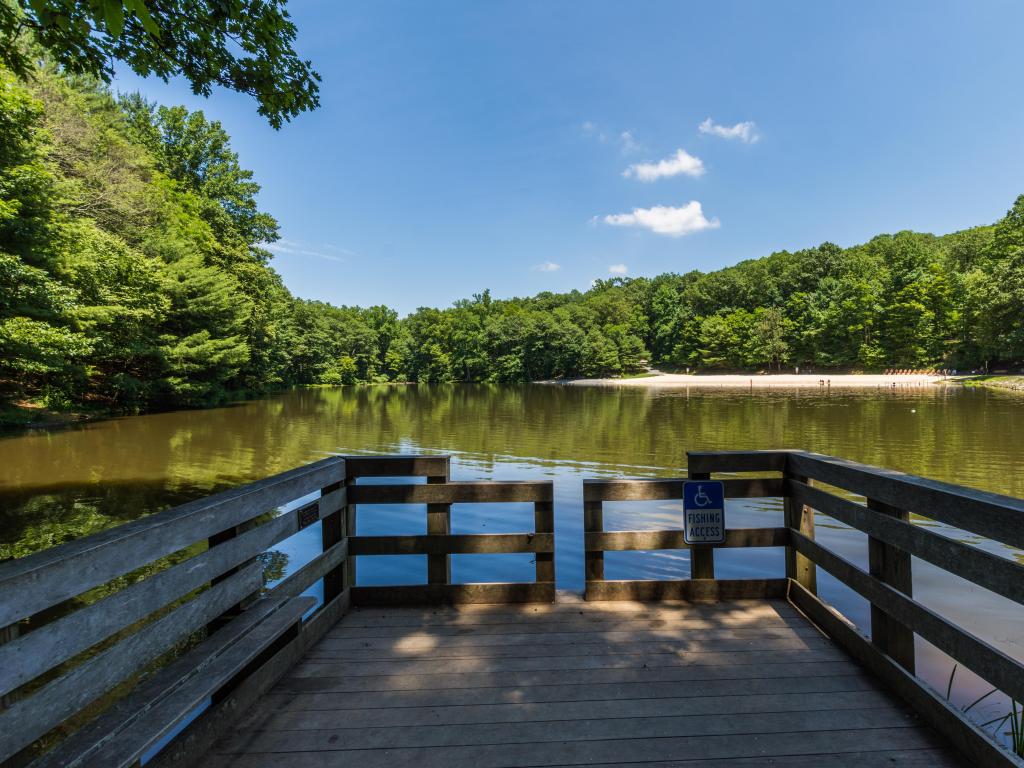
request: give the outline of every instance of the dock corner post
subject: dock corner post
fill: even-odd
[[[535,533],[542,534],[554,534],[553,485],[551,485],[550,498],[543,500],[538,500],[534,502],[535,521],[534,526]],[[539,583],[550,583],[553,590],[555,579],[554,552],[553,548],[551,550],[535,552],[535,580]]]
[[[691,580],[715,580],[714,556],[714,545],[692,545],[690,548]],[[690,480],[711,480],[711,472],[692,472],[687,474]]]
[[[812,594],[817,594],[816,585],[816,564],[798,552],[791,544],[785,548],[785,559],[786,577],[798,583]],[[794,530],[810,539],[814,539],[815,533],[814,509],[798,502],[793,497],[786,495],[783,500],[784,510],[784,524],[787,529]],[[787,469],[785,479],[807,484],[810,482],[808,478],[791,473]]]
[[[337,509],[325,510],[322,518],[322,551],[327,551],[332,547],[342,542],[347,536],[345,515],[346,511],[345,505],[340,505]],[[323,601],[325,605],[342,593],[347,586],[346,577],[346,571],[347,557],[346,562],[331,570],[324,575],[324,592]],[[321,499],[328,499],[332,493],[344,488],[346,483],[343,479],[321,489]]]
[[[871,636],[873,644],[897,662],[909,672],[915,673],[915,655],[913,631],[872,604],[871,609]],[[890,544],[869,536],[868,540],[869,570],[871,575],[912,598],[912,560],[910,554]],[[910,522],[909,512],[876,500],[868,498],[867,507],[877,513],[893,517],[903,522]]]
[[[451,525],[450,517],[451,509],[451,504],[427,504],[427,535],[450,535]],[[451,556],[447,552],[427,555],[427,584],[451,584]],[[443,484],[450,481],[450,456],[446,456],[443,475],[432,475],[427,477],[427,484]]]
[[[589,590],[590,582],[604,581],[604,551],[600,549],[591,549],[590,534],[598,534],[604,532],[603,521],[603,502],[600,497],[594,498],[588,498],[588,481],[584,480],[584,523],[585,575],[585,600]]]

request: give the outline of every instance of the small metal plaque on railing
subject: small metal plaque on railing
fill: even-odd
[[[724,493],[724,486],[721,481],[700,480],[685,482],[683,487],[684,525],[684,541],[688,544],[721,544],[725,542]]]
[[[298,529],[301,530],[312,525],[319,520],[319,502],[312,502],[298,510],[297,516],[298,522]]]

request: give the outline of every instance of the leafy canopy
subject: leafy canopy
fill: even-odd
[[[26,31],[60,65],[70,73],[93,75],[109,82],[113,74],[112,60],[123,61],[141,76],[186,77],[195,93],[209,97],[215,85],[254,96],[260,112],[275,129],[296,115],[319,107],[319,75],[293,49],[297,31],[286,9],[286,0],[0,0],[0,62],[23,78],[33,72],[33,58],[21,36]]]

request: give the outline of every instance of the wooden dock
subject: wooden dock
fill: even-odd
[[[494,605],[428,609],[356,609],[347,615],[200,762],[209,768],[320,768],[355,765],[365,768],[420,768],[600,765],[673,766],[739,764],[862,766],[953,766],[962,764],[945,743],[784,600],[705,603],[584,602],[569,599],[552,605]]]
[[[725,498],[777,498],[784,516],[779,527],[727,529],[721,544],[688,545],[681,530],[637,531],[605,530],[606,503],[680,500],[686,478],[585,480],[579,517],[584,543],[583,595],[557,592],[552,482],[452,481],[448,456],[336,456],[0,565],[0,768],[119,768],[373,766],[508,766],[754,764],[1024,767],[1024,761],[915,673],[915,640],[925,640],[1014,700],[1024,702],[1024,663],[913,598],[914,557],[1001,596],[1017,609],[1024,604],[1024,563],[991,552],[985,538],[1024,551],[1024,501],[802,451],[690,452],[688,479],[723,479]],[[689,549],[690,578],[610,581],[605,574],[605,552]],[[532,579],[515,583],[453,583],[452,555],[526,553],[534,560]],[[500,531],[503,503],[531,505],[529,530],[452,535],[452,505],[487,504]],[[720,548],[780,548],[785,571],[762,578],[722,579],[715,572],[715,552]],[[425,555],[424,584],[365,586],[357,578],[360,557]],[[425,535],[360,536],[358,519],[382,505],[420,504],[426,515]],[[314,525],[323,550],[282,580],[267,584],[261,556]],[[827,573],[871,603],[870,625],[858,628],[817,595],[818,572]],[[865,570],[814,538],[819,515],[865,534],[869,564]],[[974,534],[970,542],[954,540],[912,520],[910,512]]]

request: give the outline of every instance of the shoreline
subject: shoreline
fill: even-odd
[[[765,374],[678,374],[658,373],[652,376],[629,378],[580,379],[549,382],[573,386],[610,387],[685,388],[778,389],[809,388],[823,389],[836,388],[895,388],[911,386],[931,386],[956,379],[935,374]]]

